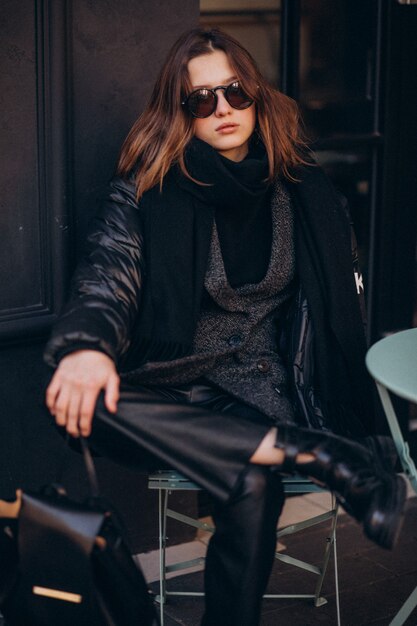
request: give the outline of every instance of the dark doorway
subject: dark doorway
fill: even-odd
[[[218,25],[237,37],[248,47],[271,82],[299,101],[306,127],[318,161],[326,170],[342,193],[348,198],[358,240],[360,260],[367,294],[369,340],[373,342],[385,333],[412,325],[416,296],[417,183],[415,168],[417,153],[417,88],[415,78],[417,71],[417,6],[397,0],[271,0],[264,2],[232,0],[225,2],[214,0],[200,0],[201,20],[204,24]]]

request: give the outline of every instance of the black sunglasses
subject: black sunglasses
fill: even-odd
[[[193,117],[200,118],[205,118],[210,116],[216,110],[218,98],[216,91],[223,90],[226,99],[230,106],[236,109],[241,110],[248,108],[253,103],[253,99],[248,96],[241,87],[238,81],[234,81],[227,86],[218,86],[212,89],[206,88],[201,88],[191,92],[185,100],[181,103]]]

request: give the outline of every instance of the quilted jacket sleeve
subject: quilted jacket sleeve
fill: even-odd
[[[143,272],[143,236],[140,211],[135,198],[135,189],[133,181],[115,177],[110,184],[110,192],[100,211],[91,224],[83,256],[78,265],[72,280],[69,299],[54,327],[44,355],[47,363],[55,368],[62,356],[74,350],[83,348],[96,349],[107,354],[116,362],[128,348],[130,332],[138,311]]]

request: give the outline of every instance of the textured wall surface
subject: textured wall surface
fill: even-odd
[[[0,225],[2,236],[0,255],[0,496],[12,498],[16,487],[35,489],[48,482],[61,480],[73,496],[82,498],[87,490],[79,455],[68,449],[56,431],[43,405],[44,386],[49,373],[42,363],[42,352],[46,334],[64,299],[69,277],[82,245],[88,220],[96,210],[98,197],[103,193],[112,174],[121,144],[129,128],[145,104],[160,66],[172,44],[182,31],[197,24],[200,6],[196,0],[23,0],[4,0],[0,17],[0,73],[1,89],[0,152]],[[146,479],[99,458],[98,464],[103,491],[120,509],[126,521],[135,551],[147,549],[156,542],[156,494],[147,492]]]
[[[200,6],[196,0],[132,0],[95,2],[83,0],[73,0],[71,17],[72,65],[73,167],[74,178],[73,199],[77,223],[77,241],[82,240],[88,218],[94,210],[94,204],[113,170],[120,146],[131,125],[145,105],[160,67],[172,45],[182,31],[197,24]]]

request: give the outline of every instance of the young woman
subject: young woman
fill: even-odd
[[[89,436],[94,447],[111,458],[136,467],[166,466],[178,469],[214,495],[216,532],[209,545],[206,566],[206,626],[253,626],[258,623],[260,604],[273,562],[276,524],[283,504],[280,473],[298,471],[332,488],[347,511],[362,523],[368,536],[379,544],[391,548],[397,535],[404,501],[404,482],[356,440],[370,436],[373,428],[364,358],[365,346],[361,311],[355,284],[349,220],[342,201],[306,151],[300,138],[296,103],[267,85],[248,52],[229,36],[217,30],[196,29],[184,34],[172,49],[156,83],[150,102],[131,130],[122,149],[117,175],[111,183],[108,199],[92,225],[85,253],[74,276],[70,298],[46,348],[46,361],[57,368],[47,391],[47,404],[57,423],[74,436]]]

